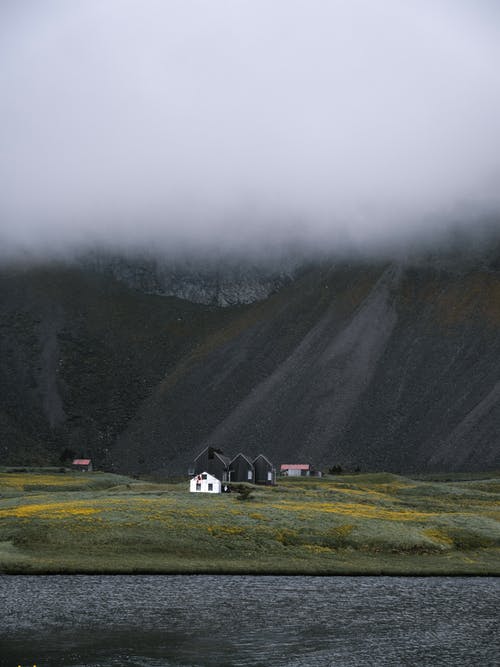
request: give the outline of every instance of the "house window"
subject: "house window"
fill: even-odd
[[[196,491],[201,491],[201,484],[202,483],[198,482],[196,484]]]
[[[247,478],[248,480],[252,480],[253,477],[252,472],[253,471],[249,470],[247,472]]]
[[[208,491],[212,491],[213,489],[213,483],[208,483]]]
[[[202,474],[202,479],[206,480],[207,478],[207,474]]]

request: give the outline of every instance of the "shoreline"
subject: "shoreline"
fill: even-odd
[[[300,577],[329,578],[336,577],[359,578],[385,577],[390,578],[478,578],[500,578],[500,572],[484,572],[480,573],[462,572],[422,572],[418,573],[412,572],[405,573],[377,572],[348,572],[314,573],[307,571],[286,572],[280,571],[273,572],[237,571],[160,571],[144,570],[122,571],[40,571],[0,571],[0,577],[31,576],[37,577],[58,576],[108,576],[112,577],[125,576],[173,576],[177,577],[200,576],[243,577]]]

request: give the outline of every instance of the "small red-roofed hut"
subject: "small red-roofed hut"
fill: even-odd
[[[92,463],[90,459],[75,459],[72,463],[72,469],[81,471],[82,472],[91,472],[93,468]]]

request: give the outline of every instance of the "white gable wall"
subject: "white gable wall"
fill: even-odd
[[[221,493],[221,483],[218,479],[211,475],[205,472],[197,475],[190,480],[190,492],[217,493]]]

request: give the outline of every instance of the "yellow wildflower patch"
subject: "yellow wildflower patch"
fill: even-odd
[[[354,526],[350,524],[342,524],[330,530],[330,533],[340,538],[347,537],[353,530]]]
[[[424,512],[408,509],[402,510],[385,508],[366,503],[334,503],[318,502],[298,503],[291,501],[283,501],[279,504],[273,506],[277,509],[282,509],[290,511],[300,512],[307,511],[311,513],[330,513],[351,516],[355,518],[366,518],[381,519],[397,521],[408,521],[423,520],[435,516],[435,513]]]
[[[428,537],[434,541],[450,546],[453,545],[453,539],[448,535],[444,532],[436,528],[431,528],[423,531],[423,534]]]
[[[22,473],[4,473],[0,475],[0,486],[15,489],[20,491],[33,486],[37,486],[60,487],[65,488],[73,486],[80,487],[84,479],[81,475],[61,474],[44,474]]]
[[[60,518],[67,517],[88,516],[94,514],[99,511],[84,504],[80,505],[68,503],[47,503],[43,504],[36,504],[22,505],[8,509],[0,510],[0,518],[14,517],[17,518]]]
[[[315,553],[330,553],[333,551],[332,548],[324,546],[312,544],[305,544],[301,546],[308,551]]]

